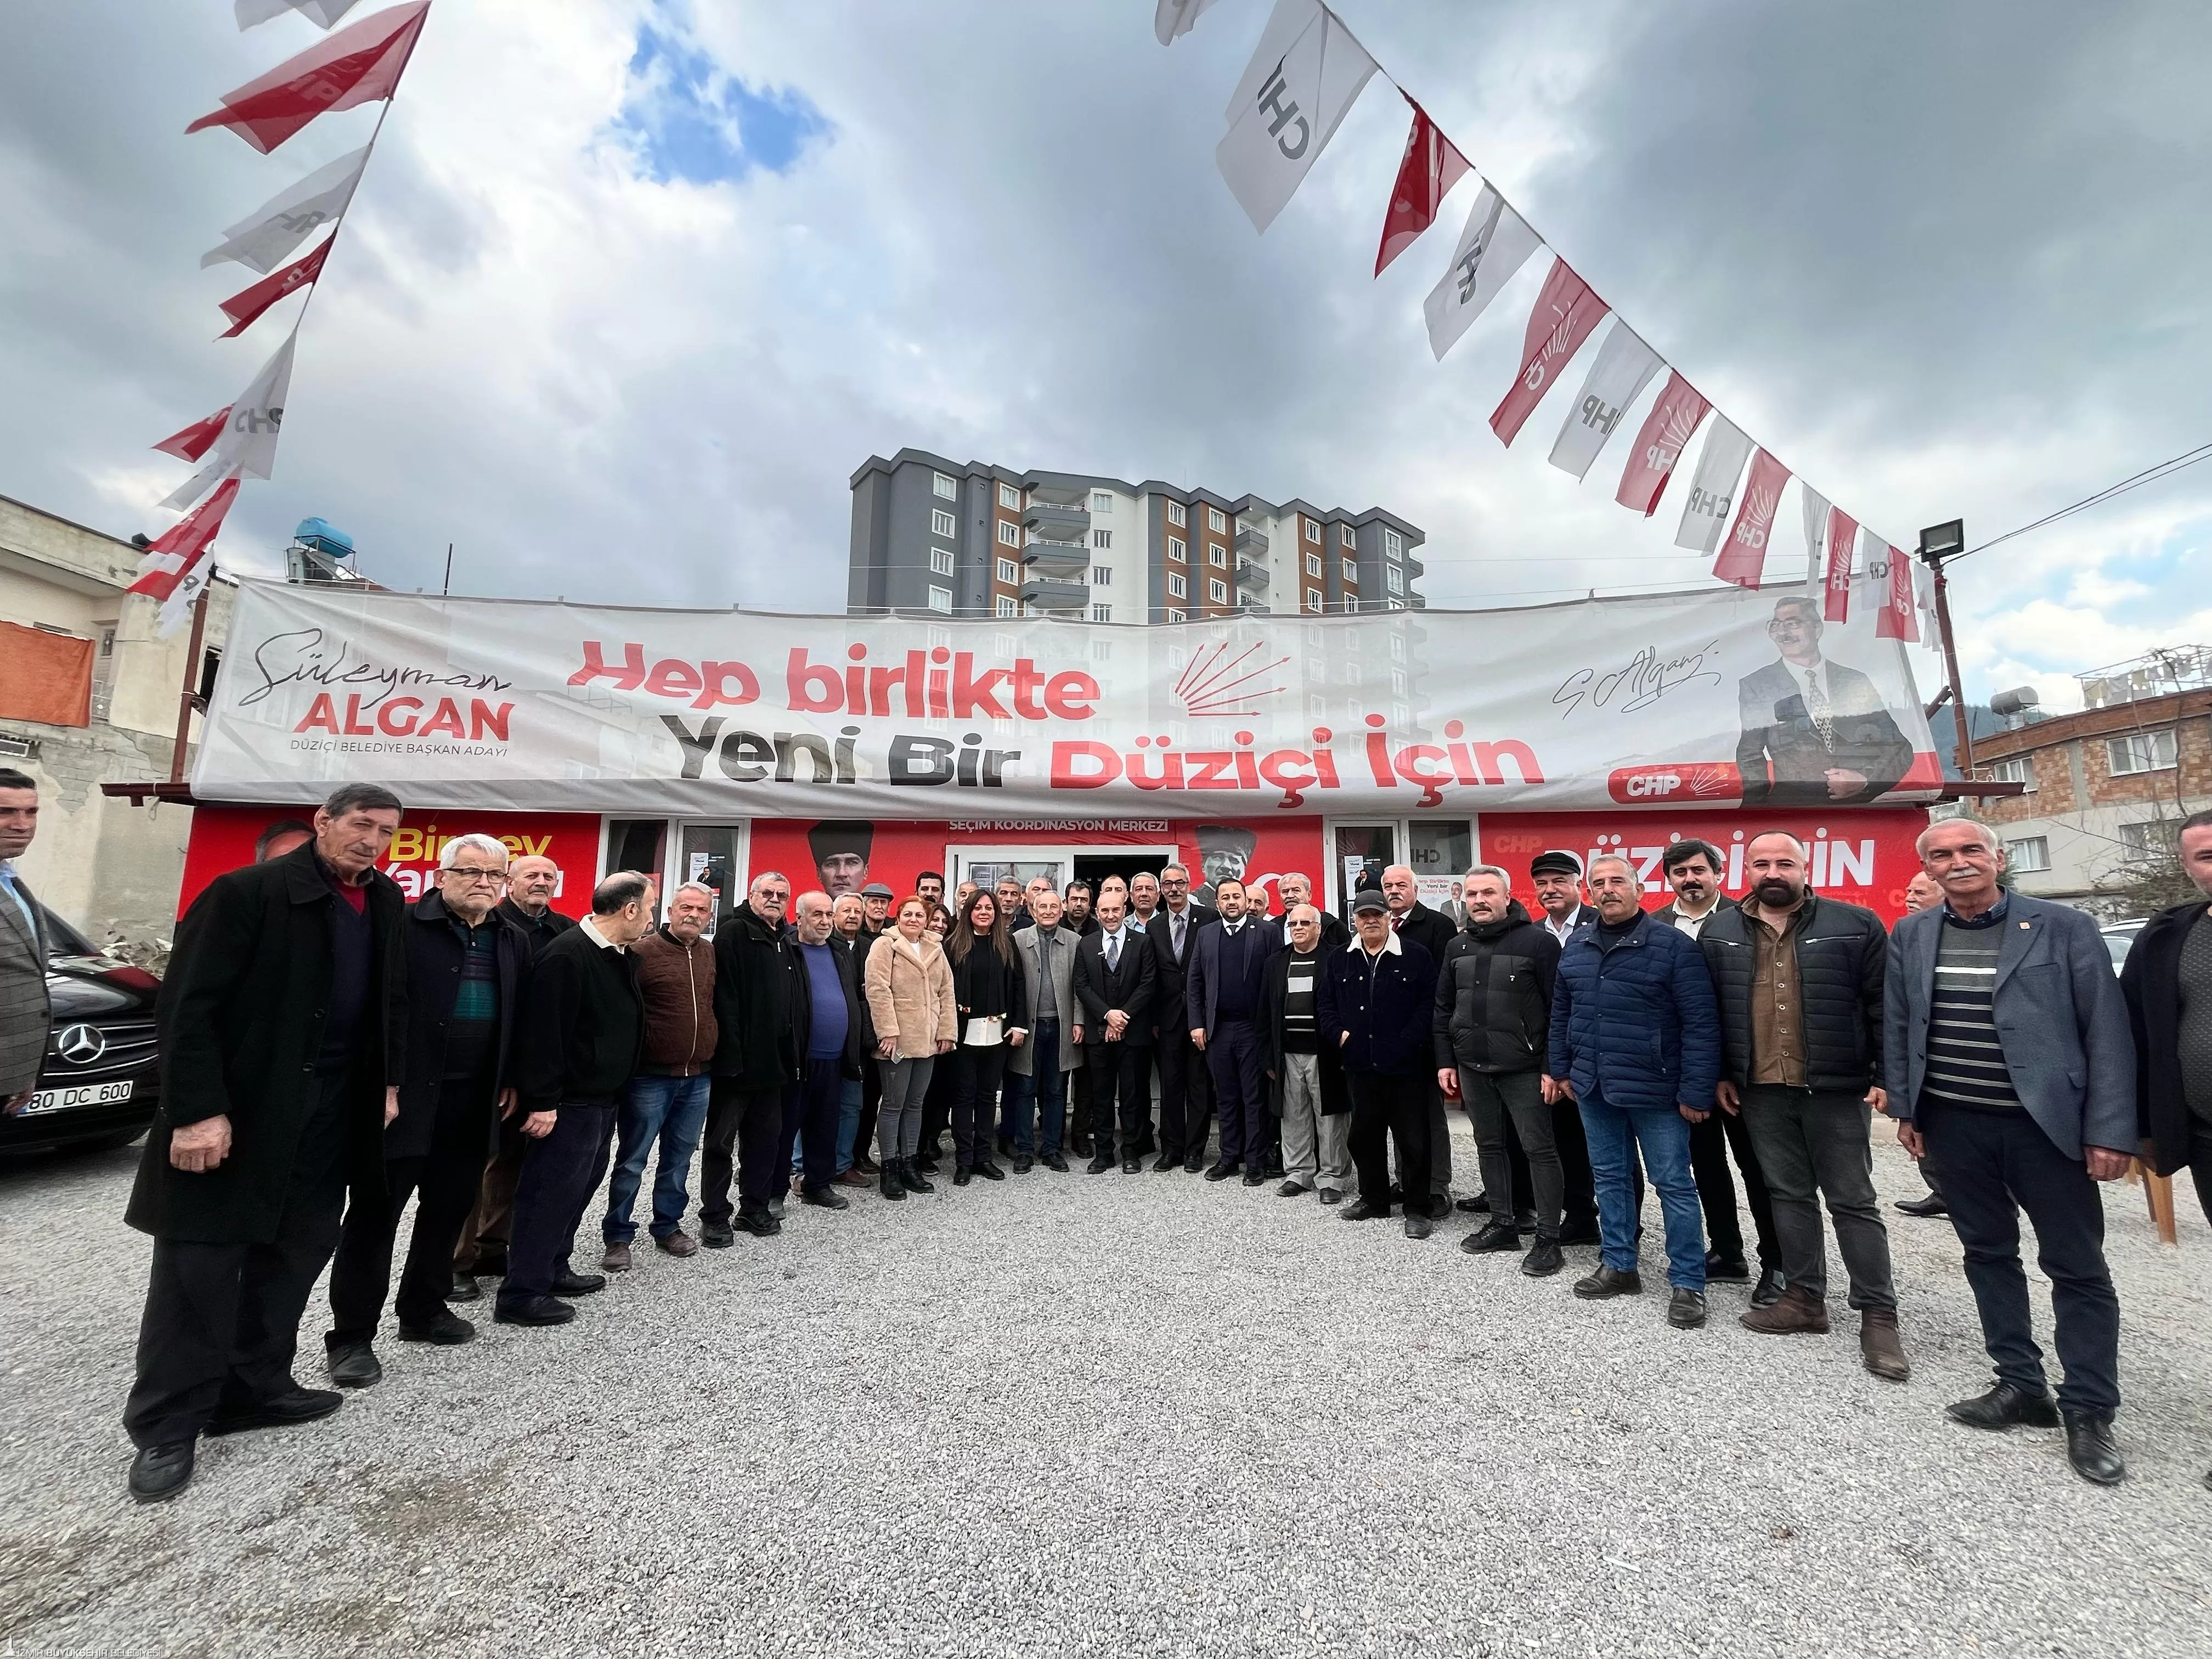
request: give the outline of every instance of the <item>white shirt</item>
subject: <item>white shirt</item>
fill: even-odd
[[[580,926],[595,943],[604,948],[611,949],[619,952],[625,951],[626,947],[605,935],[597,924],[599,919],[595,916],[587,916],[581,921]]]
[[[1548,912],[1544,912],[1541,925],[1562,945],[1567,942],[1577,926],[1587,907],[1578,903],[1575,910],[1570,913],[1563,922],[1554,921]]]
[[[1692,916],[1681,910],[1678,900],[1673,924],[1675,929],[1693,940],[1699,939],[1703,927],[1718,912],[1719,904],[1717,900],[1704,915]]]
[[[1384,954],[1403,954],[1399,937],[1395,931],[1386,933],[1384,943],[1381,950],[1371,953],[1367,952],[1364,942],[1355,933],[1347,949],[1376,957]]]
[[[1808,698],[1808,713],[1811,713],[1816,702],[1832,702],[1833,694],[1828,678],[1829,665],[1821,659],[1810,665],[1802,665],[1783,659],[1784,665],[1800,690]]]

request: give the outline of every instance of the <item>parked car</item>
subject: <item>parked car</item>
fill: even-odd
[[[2100,931],[2106,944],[2116,975],[2120,971],[2136,938],[2146,925],[2145,919],[2134,919],[2106,926]]]
[[[47,980],[52,1003],[52,1023],[41,1074],[31,1101],[16,1115],[0,1115],[0,1155],[71,1146],[90,1150],[124,1146],[143,1134],[159,1107],[159,1086],[154,1010],[160,981],[155,975],[103,952],[49,909],[41,912],[49,946]]]

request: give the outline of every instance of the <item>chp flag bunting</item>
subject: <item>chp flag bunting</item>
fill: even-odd
[[[200,561],[212,544],[240,489],[240,480],[234,476],[227,478],[214,494],[148,546],[138,578],[125,591],[167,601],[184,575]]]
[[[231,471],[261,480],[270,477],[289,388],[296,339],[296,331],[286,339],[228,411],[222,433],[204,452],[205,460],[200,470],[160,504],[172,511],[190,505]]]
[[[156,637],[165,639],[171,637],[189,622],[192,608],[216,573],[216,562],[211,556],[203,556],[184,572],[156,614]]]
[[[234,15],[240,33],[290,12],[305,16],[326,31],[335,26],[359,0],[234,0]]]
[[[1550,464],[1583,479],[1624,414],[1661,366],[1661,358],[1617,316],[1586,377],[1575,405],[1570,410],[1550,453]]]
[[[1419,105],[1408,96],[1413,118],[1406,149],[1390,199],[1376,264],[1376,276],[1434,223],[1444,196],[1471,170],[1471,165]]]
[[[1670,370],[1668,381],[1640,428],[1615,495],[1619,504],[1651,517],[1681,454],[1711,406],[1677,371]]]
[[[1424,308],[1433,356],[1440,360],[1540,246],[1535,233],[1492,186],[1486,184],[1476,199],[1445,274],[1425,300]]]
[[[1826,561],[1824,585],[1823,620],[1831,623],[1844,623],[1849,621],[1854,570],[1854,555],[1859,528],[1856,521],[1838,507],[1829,508],[1826,538]]]
[[[1736,516],[1712,571],[1715,577],[1746,588],[1758,588],[1782,493],[1791,476],[1787,468],[1761,447],[1756,451],[1740,497]]]
[[[1822,555],[1825,550],[1831,503],[1800,479],[1801,509],[1807,560],[1805,586],[1808,599],[1818,599],[1824,592],[1826,579]]]
[[[1937,621],[1934,574],[1929,567],[1916,558],[1911,563],[1913,592],[1921,643],[1930,651],[1940,651],[1940,630]]]
[[[319,228],[338,220],[345,211],[367,163],[371,148],[366,145],[311,173],[226,230],[224,243],[201,256],[202,269],[233,260],[264,274],[270,272]]]
[[[1709,428],[1674,545],[1703,553],[1714,551],[1734,502],[1736,487],[1753,447],[1750,440],[1724,416],[1716,414],[1714,422]]]
[[[1502,441],[1509,447],[1553,383],[1609,311],[1606,306],[1563,259],[1556,259],[1535,303],[1524,335],[1524,353],[1521,373],[1491,417],[1491,427]]]
[[[1156,38],[1164,47],[1190,31],[1216,0],[1158,0],[1155,18]],[[289,3],[290,0],[252,0],[253,3]],[[242,8],[250,0],[238,0]]]
[[[257,150],[269,154],[325,111],[340,111],[392,97],[422,27],[430,0],[410,0],[349,25],[222,98],[222,107],[191,123],[186,132],[227,126]]]
[[[227,406],[209,416],[191,424],[152,447],[158,453],[168,453],[188,462],[198,461],[224,430],[232,407]]]
[[[219,338],[236,337],[281,299],[313,283],[319,276],[333,239],[327,240],[307,255],[220,302],[220,307],[233,324]]]
[[[1258,231],[1264,233],[1302,182],[1377,66],[1336,16],[1317,0],[1279,0],[1228,108],[1229,130],[1217,148],[1217,164],[1224,181]]]

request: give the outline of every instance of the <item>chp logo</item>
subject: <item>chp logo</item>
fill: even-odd
[[[1287,654],[1269,660],[1263,656],[1261,643],[1254,642],[1232,653],[1232,641],[1220,641],[1196,651],[1174,684],[1173,694],[1194,718],[1250,717],[1262,714],[1260,700],[1283,693],[1288,687],[1273,682],[1291,659]]]
[[[1735,764],[1713,763],[1657,763],[1613,770],[1607,781],[1612,799],[1627,805],[1696,804],[1741,800],[1742,794],[1741,776]]]

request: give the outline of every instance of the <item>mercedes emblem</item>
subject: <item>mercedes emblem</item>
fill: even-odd
[[[106,1041],[103,1033],[92,1024],[80,1023],[64,1028],[56,1039],[56,1051],[60,1058],[71,1064],[80,1066],[88,1065],[100,1057],[106,1050]]]

